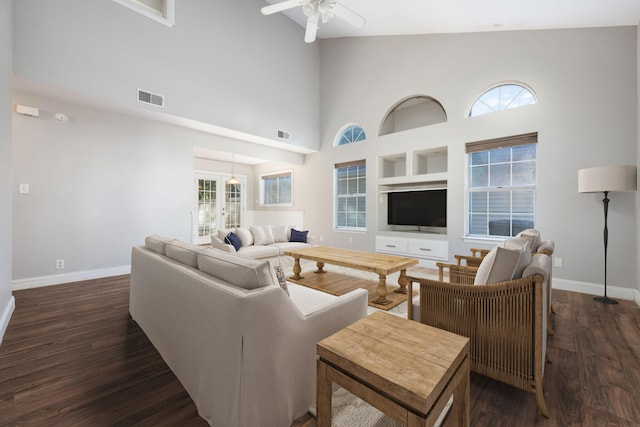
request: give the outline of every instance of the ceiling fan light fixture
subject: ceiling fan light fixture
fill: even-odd
[[[317,8],[317,4],[312,0],[309,1],[303,5],[303,12],[307,18],[311,18],[312,17],[317,16],[318,12]]]

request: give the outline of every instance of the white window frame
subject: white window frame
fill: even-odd
[[[478,117],[499,112],[530,105],[533,105],[537,103],[537,96],[535,92],[532,88],[525,84],[521,82],[517,81],[508,81],[506,82],[502,82],[491,86],[485,90],[480,93],[469,105],[467,111],[466,117],[470,118],[474,117]],[[528,104],[518,105],[513,107],[509,106],[503,108],[495,109],[494,110],[479,114],[473,114],[473,110],[475,105],[479,102],[484,95],[496,89],[499,89],[504,86],[518,86],[522,89],[526,90],[531,94],[533,98],[533,102]]]
[[[488,228],[486,235],[470,233],[470,197],[473,192],[499,192],[516,191],[521,190],[534,192],[533,203],[533,227],[535,227],[537,220],[537,195],[538,155],[536,149],[536,180],[534,184],[530,185],[517,185],[485,187],[474,189],[470,189],[470,157],[472,153],[469,149],[470,144],[483,149],[474,149],[473,152],[481,152],[488,151],[500,148],[512,147],[530,144],[537,143],[537,133],[532,133],[509,137],[471,143],[467,144],[467,151],[465,155],[465,217],[464,221],[465,229],[465,240],[496,240],[498,241],[506,239],[511,236],[497,235],[491,235]],[[513,220],[512,206],[508,215]],[[512,165],[516,162],[511,161],[507,162]]]
[[[293,170],[285,170],[283,171],[273,172],[261,174],[259,176],[259,202],[260,206],[270,206],[291,207],[293,206],[294,184]],[[286,176],[288,175],[291,181],[290,188],[290,202],[286,203],[266,203],[265,178],[275,177]],[[280,199],[280,188],[278,188],[278,199]]]
[[[346,195],[342,195],[338,194],[338,170],[343,168],[357,166],[365,166],[365,171],[364,175],[365,181],[365,188],[366,186],[366,160],[361,160],[336,164],[333,171],[334,196],[333,219],[333,229],[340,231],[351,231],[364,232],[367,230],[366,223],[367,219],[366,210],[366,187],[364,193],[357,193]],[[351,197],[364,197],[365,201],[365,209],[361,212],[365,214],[364,226],[360,227],[338,226],[338,214],[339,198],[342,197],[346,198]],[[362,177],[359,176],[354,179],[359,179]],[[361,213],[357,209],[355,213]]]
[[[113,0],[114,2],[130,9],[144,16],[169,27],[175,26],[175,0],[162,0],[163,5],[163,10],[161,11],[147,5],[144,2],[136,0]]]
[[[341,128],[336,135],[334,139],[334,147],[349,145],[353,143],[363,141],[367,139],[366,132],[364,127],[356,123],[348,123]],[[352,127],[359,127],[362,131],[363,138],[354,140],[344,144],[339,144],[345,132]]]

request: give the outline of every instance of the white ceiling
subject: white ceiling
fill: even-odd
[[[317,38],[388,35],[472,32],[573,28],[637,25],[640,23],[640,0],[338,0],[338,2],[364,17],[367,21],[363,27],[359,29],[352,26],[337,17],[325,24],[320,24]],[[303,27],[306,25],[306,19],[299,6],[284,13]],[[281,0],[265,0],[269,3],[279,3]]]

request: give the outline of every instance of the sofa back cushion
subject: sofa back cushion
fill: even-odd
[[[518,250],[514,250],[496,246],[484,257],[479,267],[474,280],[474,285],[483,285],[492,283],[496,283],[513,279],[518,267],[520,258],[522,252]]]
[[[198,268],[203,272],[218,278],[236,286],[246,289],[254,289],[270,285],[274,285],[279,286],[275,273],[269,262],[245,258],[213,249],[207,249],[197,253],[197,260]]]
[[[190,244],[177,240],[169,242],[165,245],[166,256],[169,258],[191,267],[197,268],[197,254],[203,249],[199,246]]]
[[[277,226],[272,226],[272,231],[274,238],[275,243],[282,242],[288,242],[290,233],[290,227],[286,225],[279,225]]]
[[[255,245],[266,245],[275,243],[275,241],[271,227],[272,226],[251,226],[250,229],[253,236]]]
[[[249,246],[254,244],[254,239],[252,234],[249,228],[241,227],[239,227],[235,229],[235,233],[239,238],[242,244],[242,247]]]
[[[145,247],[150,250],[159,254],[166,255],[165,247],[167,243],[173,241],[174,239],[157,235],[154,234],[145,238]]]

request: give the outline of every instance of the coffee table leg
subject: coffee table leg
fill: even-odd
[[[300,275],[301,270],[300,261],[299,257],[294,257],[293,276],[291,276],[291,278],[296,280],[303,279],[304,277]]]
[[[376,290],[378,296],[373,302],[377,304],[384,305],[390,304],[392,302],[386,298],[387,293],[386,280],[386,275],[379,274],[379,282],[378,286]]]
[[[316,398],[316,427],[331,427],[332,407],[332,390],[331,381],[327,377],[327,365],[322,361],[318,359],[317,364]]]
[[[323,268],[325,264],[322,262],[318,261],[317,264],[317,270],[314,271],[314,273],[321,274],[326,272]]]
[[[393,291],[396,293],[407,294],[407,286],[406,273],[406,269],[402,269],[400,272],[400,275],[398,279],[398,285],[401,286],[397,289]]]

